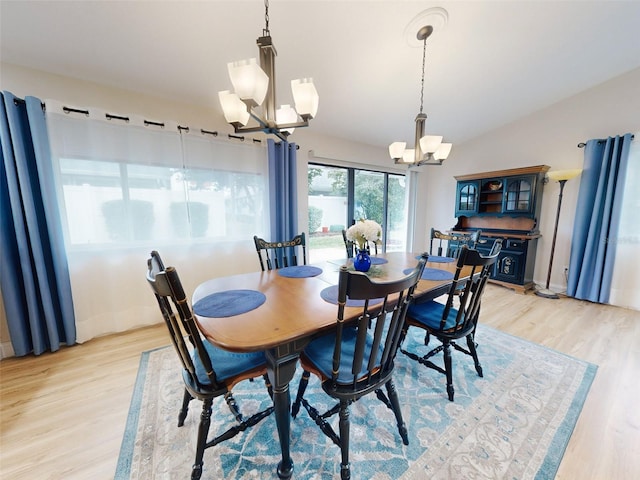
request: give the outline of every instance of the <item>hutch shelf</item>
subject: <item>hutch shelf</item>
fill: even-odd
[[[538,226],[545,175],[550,167],[545,165],[511,169],[457,176],[455,211],[457,222],[452,231],[469,232],[481,229],[482,233],[478,249],[483,253],[488,253],[495,239],[503,238],[502,250],[490,279],[492,283],[497,283],[523,293],[534,287],[533,276],[537,244],[537,240],[541,237]],[[450,254],[455,255],[455,250],[460,246],[453,241],[450,245]]]

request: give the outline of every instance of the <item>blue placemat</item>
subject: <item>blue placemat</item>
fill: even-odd
[[[454,278],[454,276],[451,272],[444,270],[426,267],[425,268],[421,279],[426,280],[449,280]],[[409,274],[414,269],[407,269],[403,270],[403,274]]]
[[[429,255],[428,260],[428,262],[441,263],[448,263],[453,262],[457,259],[451,257],[441,256],[433,256]],[[420,256],[416,256],[416,259],[418,260],[422,257]]]
[[[451,257],[439,256],[429,256],[428,261],[428,262],[443,263],[448,263],[453,262],[457,259]]]
[[[245,313],[259,307],[264,303],[266,299],[265,295],[261,292],[253,290],[229,290],[211,294],[199,300],[193,305],[193,309],[196,314],[207,317],[219,318],[228,317]]]
[[[330,303],[337,305],[338,303],[338,285],[333,285],[322,290],[320,293],[322,299]],[[348,298],[345,306],[353,307],[364,306],[365,300],[353,300]],[[369,299],[369,305],[375,305],[380,303],[384,300],[380,298],[375,299]]]
[[[370,256],[371,261],[371,265],[378,265],[388,263],[388,260],[384,258],[378,257]]]
[[[322,273],[323,271],[321,268],[313,266],[303,265],[301,266],[297,266],[285,267],[278,270],[278,274],[284,277],[297,278],[311,277],[316,276]]]

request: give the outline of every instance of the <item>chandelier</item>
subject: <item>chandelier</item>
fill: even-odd
[[[420,107],[420,110],[415,119],[416,128],[415,133],[415,147],[412,149],[406,149],[406,142],[394,142],[389,145],[389,154],[396,164],[407,164],[410,166],[433,165],[442,165],[443,161],[448,157],[452,147],[452,143],[442,143],[443,137],[434,135],[424,135],[426,116],[423,112],[424,87],[426,52],[426,41],[435,29],[430,25],[421,27],[417,34],[417,39],[423,42],[423,50]]]
[[[276,111],[275,78],[275,58],[277,53],[269,32],[269,1],[265,0],[265,25],[262,36],[257,39],[260,55],[260,65],[258,66],[255,58],[228,63],[228,72],[235,92],[225,91],[219,92],[219,99],[226,121],[234,127],[235,133],[262,132],[272,134],[285,141],[295,128],[306,127],[317,112],[319,98],[311,77],[291,80],[291,87],[295,105],[295,109],[289,105],[282,105]],[[254,121],[249,124],[251,118]]]

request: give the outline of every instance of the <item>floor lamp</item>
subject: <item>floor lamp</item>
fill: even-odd
[[[559,182],[560,186],[556,216],[553,236],[551,249],[549,263],[546,285],[544,289],[536,290],[534,294],[547,298],[557,299],[559,298],[558,294],[550,290],[549,287],[552,269],[558,227],[562,201],[563,191],[566,182],[571,179],[577,176],[581,173],[582,169],[571,169],[569,170],[550,171],[546,174],[550,179]]]

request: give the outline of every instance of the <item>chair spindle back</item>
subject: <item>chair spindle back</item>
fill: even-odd
[[[306,242],[306,237],[304,232],[287,241],[268,242],[258,236],[254,236],[254,242],[260,263],[262,271],[277,269],[289,266],[294,266],[298,265],[298,256],[297,252],[298,248],[302,248],[302,264],[307,265]]]
[[[391,374],[394,366],[394,360],[400,344],[407,310],[412,300],[417,283],[421,277],[428,257],[425,252],[414,270],[402,279],[386,282],[374,282],[366,275],[360,272],[348,271],[346,266],[342,266],[339,276],[337,326],[333,360],[332,388],[338,391],[342,390],[346,392],[369,391],[374,387],[385,383]],[[357,332],[353,357],[350,363],[350,372],[341,371],[342,352],[342,340],[344,329],[352,326],[345,324],[344,316],[347,299],[364,301],[364,305],[355,325]],[[343,380],[345,375],[352,377],[348,385]],[[383,299],[382,304],[370,301],[374,299]]]
[[[476,250],[469,248],[465,245],[461,248],[456,267],[454,278],[448,294],[447,301],[443,312],[440,329],[444,330],[451,310],[454,306],[454,298],[458,298],[457,312],[454,326],[449,325],[448,328],[453,331],[461,330],[465,331],[475,328],[479,314],[481,301],[485,286],[501,250],[502,240],[497,238],[489,255],[483,256]],[[465,267],[471,267],[472,271],[469,280],[460,279],[461,270]]]
[[[204,346],[179,277],[174,267],[165,267],[157,251],[152,251],[148,263],[147,280],[153,291],[170,334],[172,342],[184,368],[193,383],[201,388],[204,388],[198,379],[193,361],[190,355],[190,350],[185,341],[185,335],[196,350],[211,383],[210,388],[218,384],[211,360]]]

